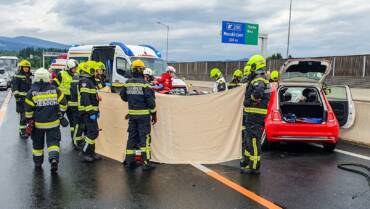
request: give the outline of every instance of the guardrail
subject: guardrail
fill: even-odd
[[[181,77],[185,77],[186,79],[193,80],[210,81],[209,73],[212,68],[217,67],[222,71],[226,79],[230,80],[235,69],[243,69],[245,65],[246,61],[201,61],[197,62],[187,62],[169,63],[177,69],[177,74]],[[333,69],[332,70],[331,77],[352,77],[352,79],[369,78],[370,82],[370,55],[353,55],[351,56],[339,56],[317,57],[313,57],[315,58],[328,60],[332,62]],[[270,70],[279,69],[286,60],[287,59],[268,59],[267,62],[267,69]]]

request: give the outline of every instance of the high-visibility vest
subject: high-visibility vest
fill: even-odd
[[[62,71],[61,74],[62,80],[59,86],[59,88],[62,92],[65,95],[69,95],[71,94],[70,90],[72,81],[73,80],[73,76],[72,76],[66,71]]]

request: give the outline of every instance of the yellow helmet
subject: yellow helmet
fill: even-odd
[[[87,62],[80,63],[79,68],[80,73],[85,73],[91,76],[94,76],[95,74],[96,69],[95,71],[96,62],[94,61],[85,61]]]
[[[279,72],[277,70],[273,70],[270,75],[271,80],[276,81],[278,80],[279,76]]]
[[[78,75],[79,74],[80,74],[82,68],[85,64],[85,62],[80,62],[78,66],[76,71]]]
[[[217,78],[221,77],[222,74],[219,68],[212,68],[210,72],[210,77],[215,79],[219,79]]]
[[[133,61],[131,65],[132,68],[137,68],[142,67],[140,68],[145,68],[145,65],[143,61],[139,59],[138,59],[134,61]]]
[[[251,73],[251,66],[247,64],[246,64],[244,68],[244,76],[249,76]]]
[[[27,60],[21,60],[18,65],[20,69],[21,68],[23,67],[27,67],[31,68],[31,63]]]
[[[266,61],[264,57],[260,55],[256,54],[258,55],[253,55],[249,60],[246,64],[251,66],[251,72],[256,72],[262,70],[266,67]]]
[[[106,70],[105,64],[102,62],[97,62],[96,65],[96,70]]]
[[[239,69],[238,69],[234,71],[233,76],[235,78],[241,78],[243,76],[243,72]]]

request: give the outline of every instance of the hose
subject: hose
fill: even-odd
[[[362,164],[356,163],[341,163],[337,165],[338,168],[344,170],[351,172],[356,173],[365,177],[367,180],[369,187],[370,187],[370,167],[367,166]],[[350,168],[347,166],[353,167],[357,167],[365,169],[369,172],[369,174],[366,173],[360,170],[352,169],[354,168]]]

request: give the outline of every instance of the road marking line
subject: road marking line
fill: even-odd
[[[254,201],[267,208],[272,209],[282,209],[282,208],[269,201],[249,190],[243,187],[232,181],[212,170],[200,164],[191,164],[191,165],[205,173],[209,176],[222,183],[232,189],[236,191]]]
[[[2,105],[0,109],[0,127],[2,124],[4,119],[8,106],[9,103],[11,98],[11,91],[8,91],[8,93],[5,99],[4,100]]]
[[[334,149],[334,152],[340,153],[346,155],[355,157],[360,158],[365,160],[369,160],[370,162],[370,157],[368,156],[358,154],[343,150],[338,149]],[[318,144],[315,144],[311,143],[312,146],[323,148],[323,146]]]

